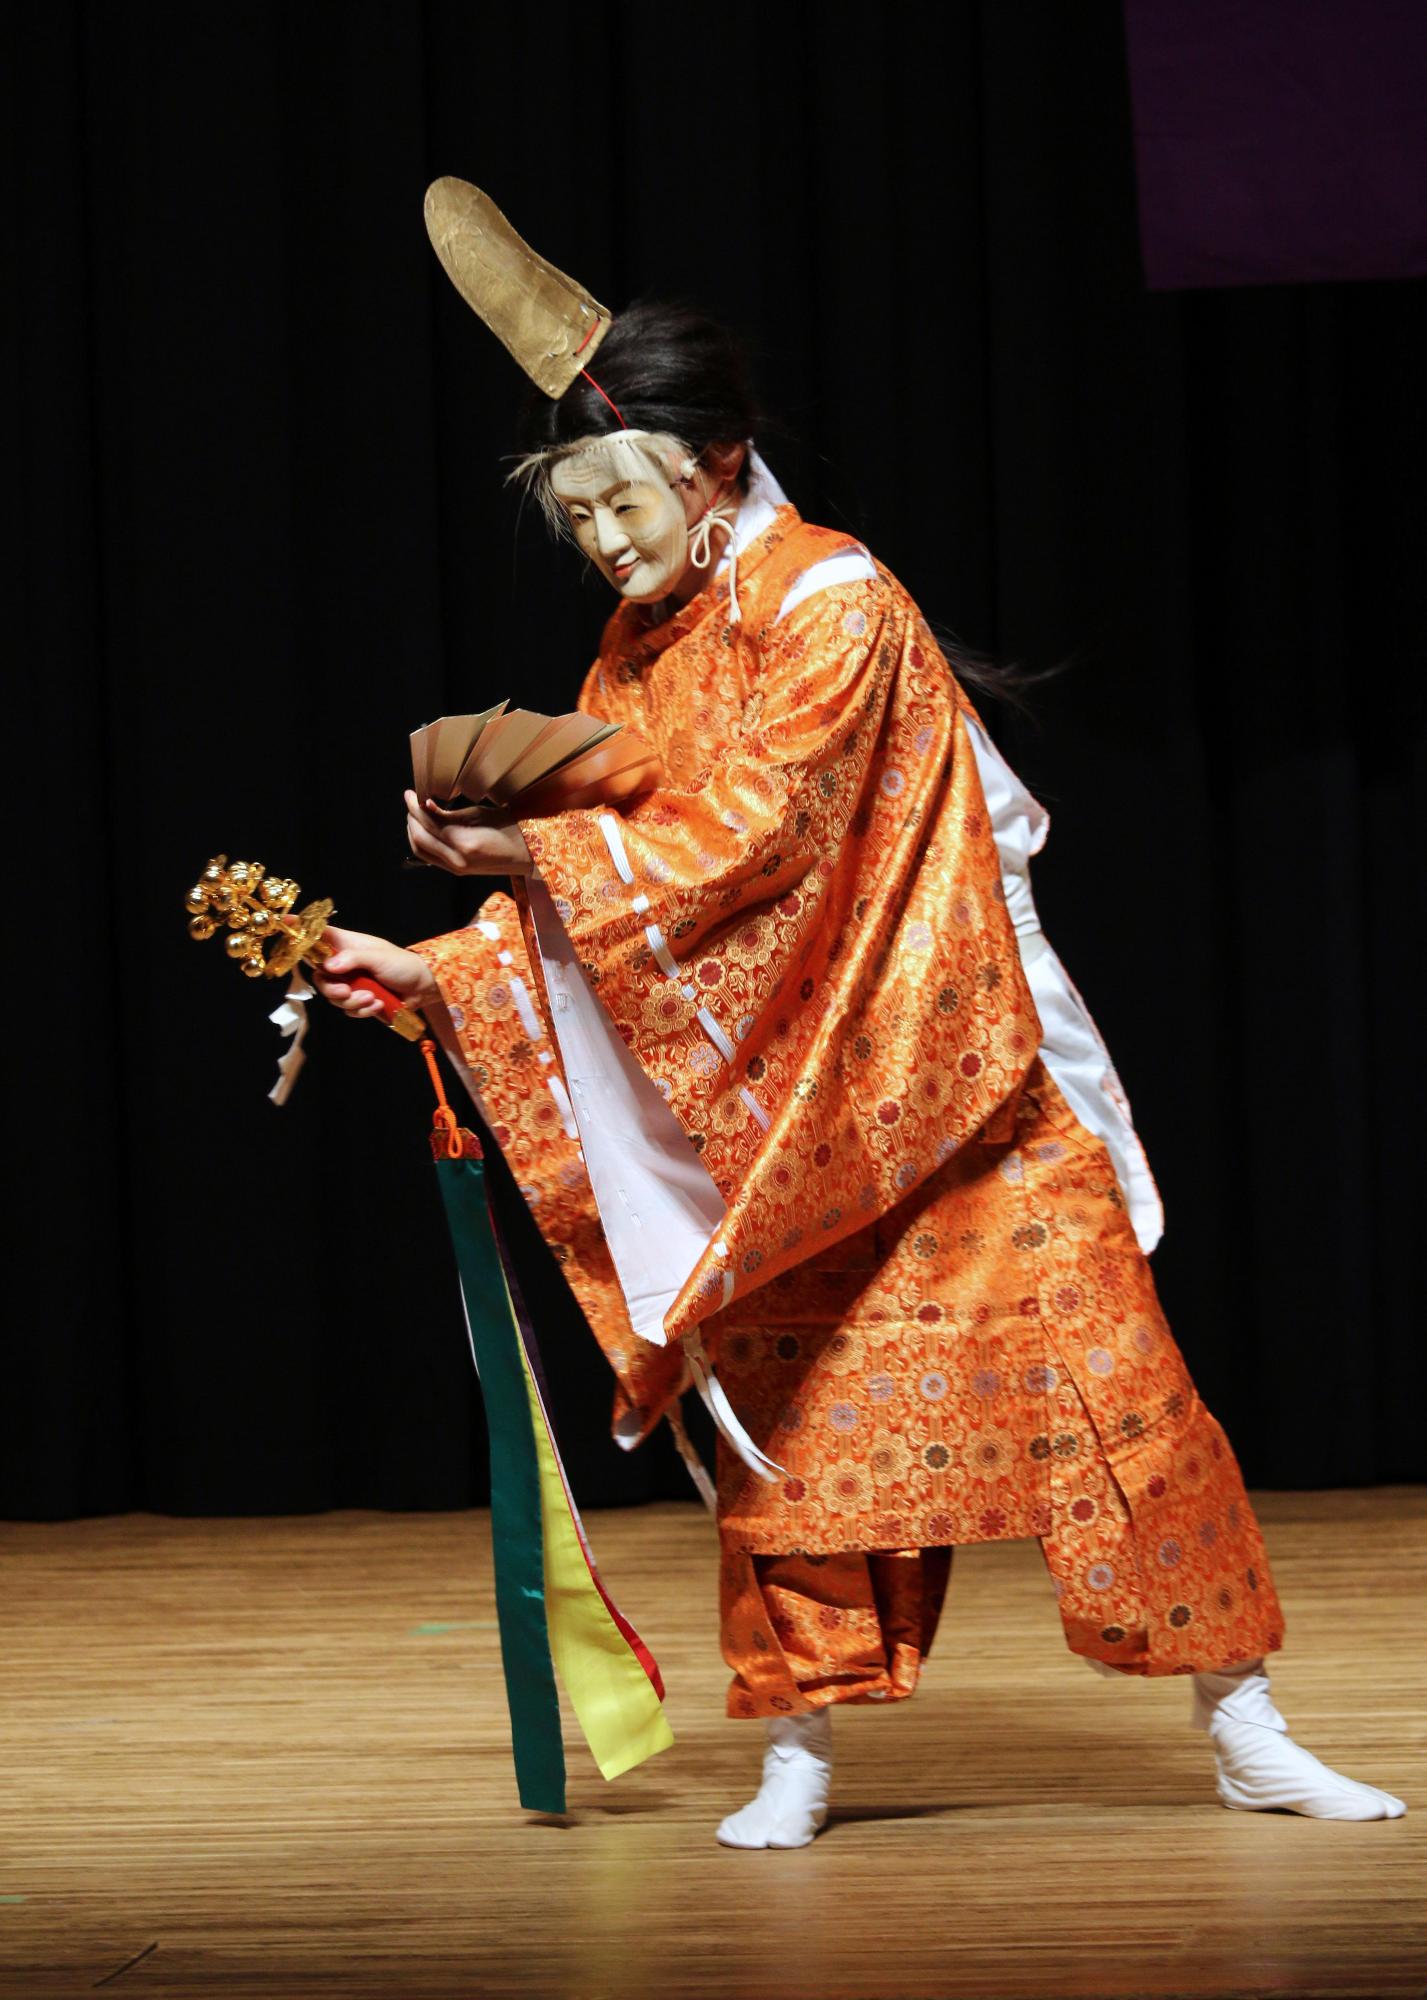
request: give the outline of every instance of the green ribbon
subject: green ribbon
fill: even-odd
[[[490,1217],[482,1162],[467,1158],[436,1160],[437,1172],[457,1260],[471,1342],[486,1409],[490,1448],[492,1536],[498,1620],[520,1803],[529,1810],[557,1814],[565,1812],[565,1767],[558,1698],[545,1609],[540,1475],[530,1402],[521,1361],[520,1337]]]

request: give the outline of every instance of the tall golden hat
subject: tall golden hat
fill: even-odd
[[[427,189],[424,205],[426,227],[437,256],[457,290],[543,392],[557,400],[587,366],[612,322],[613,315],[579,284],[532,251],[485,192],[455,177],[442,177]]]

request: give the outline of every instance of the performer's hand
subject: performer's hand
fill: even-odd
[[[412,789],[404,793],[408,814],[408,840],[413,854],[420,860],[457,875],[485,874],[522,875],[531,872],[534,864],[518,822],[443,823],[435,808],[424,807]]]
[[[440,999],[439,989],[425,960],[385,939],[351,930],[330,926],[324,932],[324,940],[336,948],[320,967],[312,968],[313,983],[322,996],[355,1018],[382,1018],[382,1004],[376,996],[364,991],[354,991],[348,980],[365,973],[397,995],[406,1005],[420,1009]]]

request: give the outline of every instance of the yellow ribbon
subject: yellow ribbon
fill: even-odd
[[[659,1697],[644,1668],[614,1620],[592,1576],[554,1447],[542,1399],[522,1343],[520,1353],[531,1410],[540,1482],[546,1616],[551,1655],[601,1776],[609,1781],[673,1744],[674,1738]]]

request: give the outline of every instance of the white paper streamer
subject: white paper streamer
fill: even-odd
[[[270,1101],[279,1106],[286,1103],[305,1060],[303,1044],[310,1024],[306,1004],[315,994],[299,969],[294,969],[289,981],[285,999],[268,1017],[289,1041],[289,1046],[279,1059],[277,1080],[268,1094]]]
[[[672,1405],[666,1413],[666,1420],[672,1433],[676,1446],[693,1483],[708,1511],[717,1516],[717,1496],[715,1488],[706,1468],[689,1438],[677,1405]]]
[[[769,1483],[787,1470],[763,1453],[742,1425],[712,1367],[699,1337],[694,1335],[686,1339],[685,1344],[694,1384],[718,1430],[745,1465],[759,1477]]]

